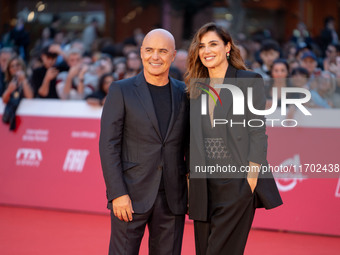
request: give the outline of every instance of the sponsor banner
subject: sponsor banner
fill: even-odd
[[[104,181],[102,175],[98,146],[101,108],[91,107],[84,102],[47,100],[22,100],[18,111],[19,125],[16,132],[10,132],[8,126],[0,122],[0,137],[1,141],[0,150],[2,160],[0,170],[0,203],[3,204],[94,212],[107,213]],[[258,209],[252,227],[337,235],[340,235],[340,174],[335,178],[326,178],[318,179],[305,177],[303,171],[297,172],[294,176],[284,176],[276,175],[276,180],[283,199],[284,205],[272,210]],[[296,128],[268,127],[267,132],[269,137],[268,156],[269,163],[274,166],[294,166],[298,169],[318,169],[320,164],[321,168],[330,169],[340,163],[338,146],[340,129],[339,118],[340,110],[321,110],[311,110],[312,115],[307,118],[296,117],[302,125]],[[0,114],[5,107],[0,101]]]
[[[276,182],[283,200],[283,205],[272,210],[260,209],[256,211],[253,227],[270,229],[274,229],[312,233],[336,235],[340,235],[340,173],[338,173],[336,178],[303,178],[303,173],[290,176],[290,177],[276,178]],[[324,166],[340,164],[338,145],[340,128],[294,128],[288,129],[277,127],[277,128],[267,128],[268,140],[268,159],[270,164],[275,165],[292,165],[308,167],[320,165]],[[325,111],[324,114],[330,114],[330,112]]]
[[[0,137],[1,143],[0,150],[2,161],[0,169],[0,203],[3,204],[83,211],[92,212],[109,212],[106,208],[106,197],[105,186],[102,174],[98,148],[101,108],[91,108],[90,117],[85,118],[84,110],[87,106],[85,102],[71,102],[69,110],[62,110],[65,106],[59,108],[59,110],[54,107],[61,102],[34,100],[24,100],[20,106],[18,116],[20,120],[17,132],[10,132],[7,125],[0,123]],[[51,112],[52,117],[45,117],[46,112]],[[74,118],[78,111],[82,117]],[[38,109],[43,109],[44,115],[40,113]],[[25,112],[21,114],[20,109]]]

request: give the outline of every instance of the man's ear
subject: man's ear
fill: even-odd
[[[174,61],[176,56],[177,52],[178,51],[174,50],[172,62]]]

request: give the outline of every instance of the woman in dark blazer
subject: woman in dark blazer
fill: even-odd
[[[196,254],[202,255],[243,254],[244,250],[255,212],[255,208],[262,207],[269,209],[282,205],[282,201],[271,172],[265,171],[265,166],[269,166],[266,159],[267,149],[267,139],[264,116],[254,114],[248,108],[248,88],[252,88],[252,103],[255,109],[264,111],[266,101],[262,77],[256,73],[247,71],[238,49],[233,42],[231,35],[214,23],[208,23],[199,29],[195,35],[189,49],[188,68],[186,75],[186,82],[191,99],[190,112],[191,116],[190,153],[189,217],[194,220]],[[236,106],[237,100],[233,100],[233,95],[229,89],[221,89],[215,84],[230,84],[236,86],[238,91],[244,95],[244,104]],[[234,115],[234,109],[242,112]],[[224,171],[220,170],[224,166]]]

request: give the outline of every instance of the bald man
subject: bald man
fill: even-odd
[[[188,147],[189,110],[184,83],[169,77],[169,68],[174,59],[176,54],[174,37],[168,31],[161,29],[151,30],[145,37],[140,50],[143,63],[143,71],[135,77],[115,82],[111,86],[102,112],[100,140],[99,146],[103,173],[107,191],[108,207],[111,211],[111,236],[109,250],[109,255],[118,254],[137,255],[146,225],[149,231],[149,254],[162,255],[169,254],[180,254],[182,242],[185,214],[187,210],[187,197],[185,153]]]

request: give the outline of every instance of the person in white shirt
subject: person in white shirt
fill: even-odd
[[[70,67],[69,71],[60,72],[57,77],[56,89],[58,94],[59,98],[64,99],[68,99],[79,100],[83,99],[88,95],[94,92],[95,86],[90,85],[85,79],[85,75],[89,68],[89,66],[82,63],[82,55],[80,51],[76,49],[72,49],[68,52],[67,59],[67,63]]]

